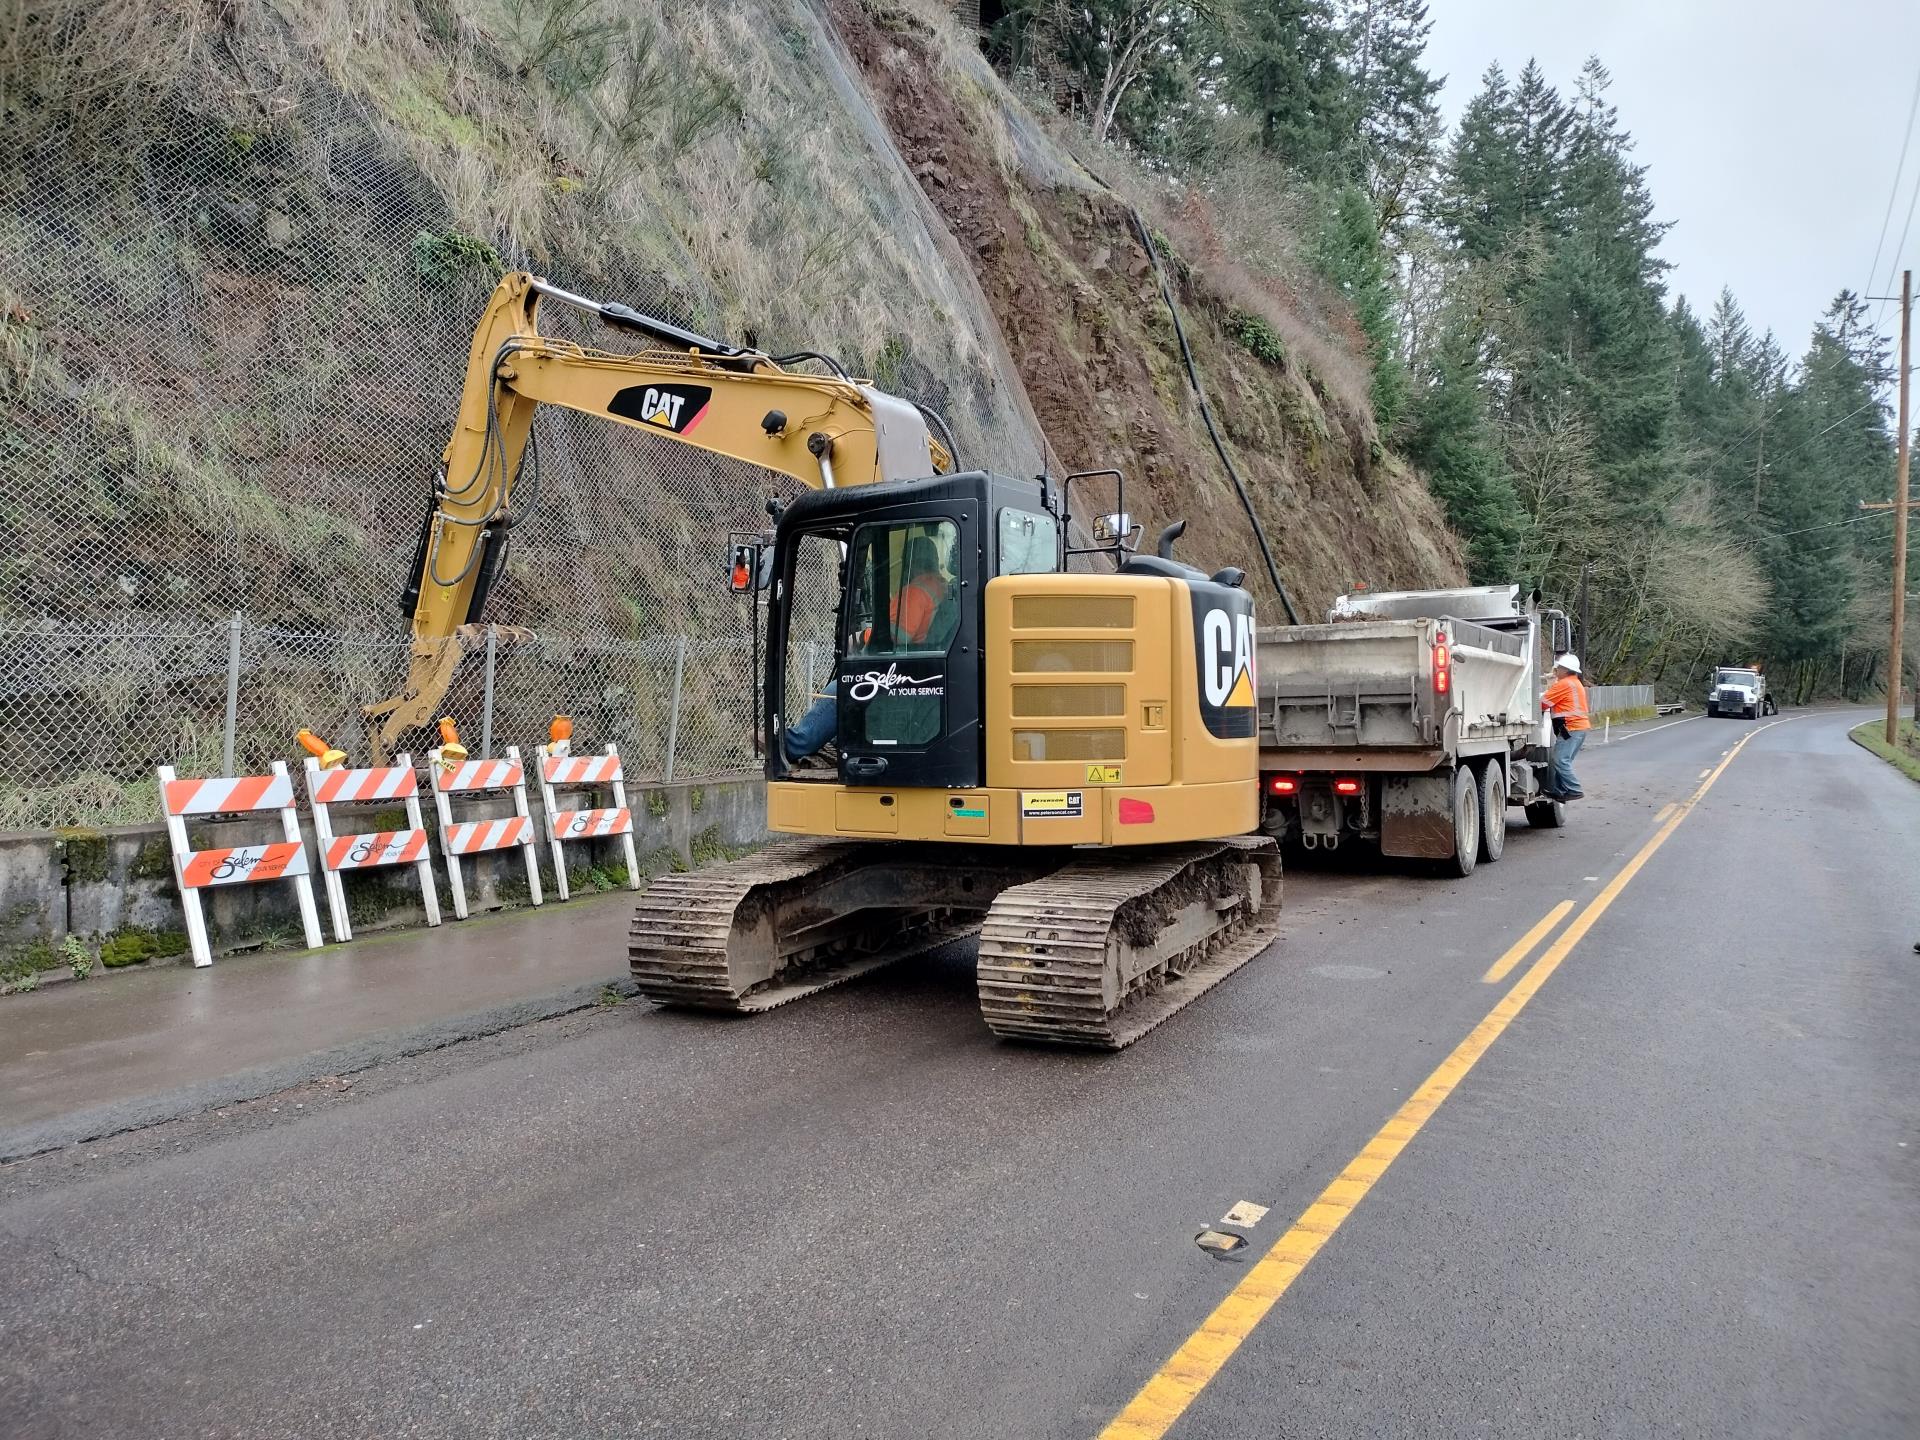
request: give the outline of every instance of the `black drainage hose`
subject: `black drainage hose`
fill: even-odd
[[[1187,375],[1213,446],[1235,489],[1255,535],[1269,578],[1281,602],[1289,624],[1297,626],[1300,622],[1287,589],[1281,579],[1267,537],[1254,509],[1248,492],[1227,452],[1217,428],[1191,352],[1174,296],[1161,266],[1153,240],[1138,209],[1129,205],[1128,210],[1139,240],[1146,250],[1178,339]]]

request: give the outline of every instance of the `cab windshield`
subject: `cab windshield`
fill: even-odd
[[[1756,672],[1748,670],[1724,670],[1719,672],[1717,683],[1721,685],[1753,687],[1757,680]]]

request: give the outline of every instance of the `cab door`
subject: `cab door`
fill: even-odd
[[[957,498],[877,509],[859,520],[849,537],[836,687],[841,780],[846,784],[918,788],[965,788],[979,785],[982,755],[980,684],[981,507],[977,500]]]

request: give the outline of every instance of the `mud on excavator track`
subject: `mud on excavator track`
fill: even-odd
[[[970,850],[961,858],[945,847],[815,841],[780,842],[748,858],[657,880],[643,896],[631,927],[630,966],[641,993],[658,1003],[737,1012],[758,1012],[966,937],[979,936],[978,985],[982,1014],[996,1035],[1117,1050],[1170,1016],[1264,949],[1278,931],[1281,887],[1278,847],[1264,837],[1236,837],[1135,851]]]

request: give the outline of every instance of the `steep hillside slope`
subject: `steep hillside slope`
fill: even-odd
[[[941,14],[888,0],[712,0],[672,9],[588,0],[43,0],[0,29],[0,479],[0,672],[0,824],[142,817],[153,764],[218,762],[231,613],[244,613],[237,762],[264,765],[300,723],[358,738],[360,706],[392,692],[404,665],[405,619],[395,607],[480,304],[503,267],[527,266],[571,288],[773,350],[819,350],[948,415],[968,462],[1020,473],[1117,466],[1129,475],[1129,507],[1150,526],[1190,519],[1189,558],[1256,567],[1249,531],[1205,437],[1164,306],[1125,210],[1003,86]],[[566,413],[541,420],[539,505],[522,519],[488,618],[537,631],[501,662],[495,733],[537,735],[554,709],[576,709],[643,768],[663,767],[675,732],[679,775],[733,770],[750,761],[749,610],[718,583],[727,531],[760,524],[775,477]],[[1304,613],[1350,583],[1415,584],[1457,576],[1455,548],[1419,483],[1379,448],[1351,352],[1240,276],[1190,214],[1154,212],[1200,368]],[[448,707],[471,724],[483,703],[480,660],[469,658]]]
[[[1128,473],[1130,507],[1153,527],[1179,517],[1190,521],[1182,552],[1208,566],[1238,563],[1266,590],[1249,524],[1206,434],[1148,256],[1136,237],[1127,203],[1054,142],[933,8],[890,0],[831,0],[829,11],[887,118],[898,148],[970,257],[1060,467],[1073,470],[1112,466]],[[1267,317],[1281,303],[1220,255],[1202,259],[1210,237],[1188,214],[1163,208],[1151,218],[1176,284],[1188,338],[1213,409],[1278,555],[1282,575],[1305,619],[1356,581],[1378,588],[1453,584],[1464,578],[1459,549],[1422,480],[1384,451],[1374,426],[1358,362],[1328,335],[1312,357],[1294,354]]]

